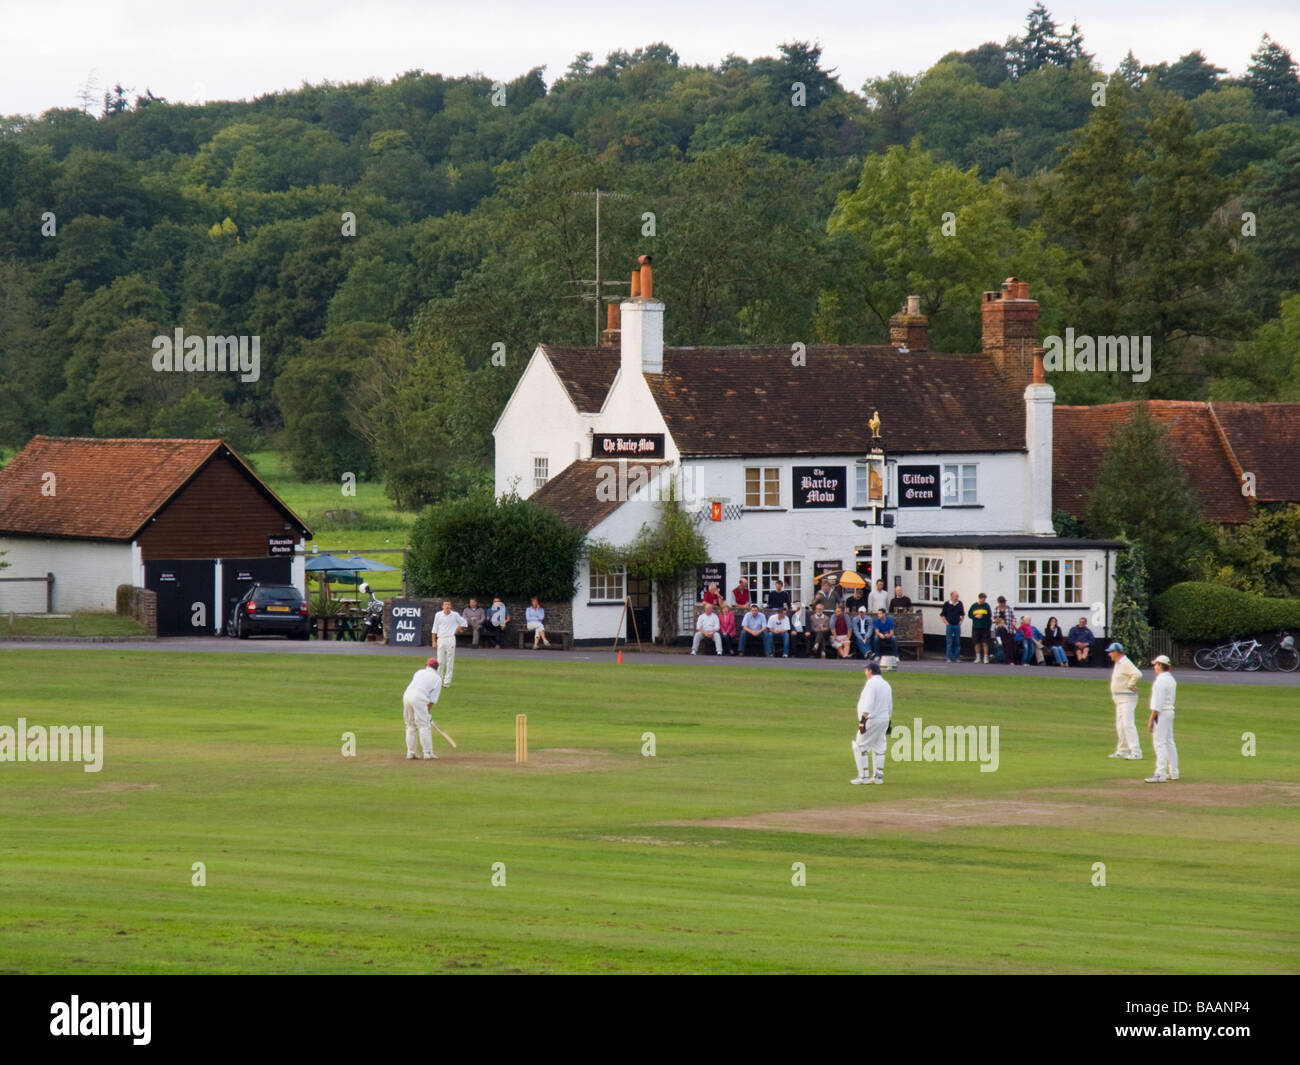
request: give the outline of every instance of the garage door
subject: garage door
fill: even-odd
[[[292,559],[283,558],[256,557],[245,559],[223,559],[222,582],[223,621],[228,618],[233,607],[242,597],[252,583],[292,584]]]
[[[215,624],[215,561],[210,559],[181,559],[145,561],[145,587],[157,593],[158,636],[212,635]]]

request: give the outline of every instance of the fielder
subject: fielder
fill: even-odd
[[[1114,665],[1110,685],[1110,689],[1116,713],[1117,749],[1108,757],[1140,760],[1142,756],[1138,734],[1135,723],[1135,712],[1138,698],[1137,687],[1142,674],[1124,653],[1123,644],[1113,641],[1106,649]]]
[[[468,623],[462,615],[452,610],[451,600],[444,600],[441,611],[435,614],[432,623],[432,631],[437,652],[437,666],[443,686],[449,687],[452,681],[456,648],[456,635],[468,627]]]
[[[881,675],[879,660],[872,658],[866,662],[864,673],[868,677],[857,703],[858,733],[851,742],[854,758],[860,774],[851,780],[851,784],[882,784],[887,741],[886,735],[889,728],[892,714],[892,689]],[[868,772],[867,754],[871,755],[872,769]]]
[[[443,685],[437,670],[440,662],[435,658],[428,658],[426,667],[415,672],[403,696],[403,708],[406,731],[407,760],[416,760],[419,756],[416,752],[417,734],[424,759],[436,761],[437,757],[432,750],[432,729],[431,708],[439,699]]]
[[[1152,732],[1156,755],[1155,775],[1145,778],[1146,782],[1154,783],[1179,780],[1177,751],[1173,735],[1175,711],[1176,681],[1172,674],[1170,658],[1160,654],[1152,662],[1157,675],[1150,696],[1150,714],[1147,727]]]

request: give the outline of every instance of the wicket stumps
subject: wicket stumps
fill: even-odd
[[[515,764],[527,763],[528,752],[527,714],[517,714],[515,721]]]

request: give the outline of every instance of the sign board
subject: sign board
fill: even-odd
[[[899,491],[898,506],[903,507],[939,507],[941,503],[940,486],[940,465],[909,466],[901,465],[898,468],[898,483]]]
[[[592,441],[592,458],[630,458],[663,459],[665,454],[665,434],[644,434],[594,433]]]
[[[293,557],[295,550],[295,541],[293,535],[268,535],[268,557]]]
[[[792,504],[794,509],[814,509],[845,508],[846,500],[846,466],[808,467],[792,467]]]
[[[841,559],[833,560],[814,560],[814,582],[816,586],[820,587],[820,582],[823,577],[832,578],[837,578],[844,568]]]
[[[388,641],[389,645],[420,646],[423,642],[423,616],[424,604],[418,600],[394,599],[391,605],[391,624]]]
[[[697,602],[701,600],[710,583],[716,583],[720,594],[725,601],[729,594],[726,575],[727,567],[725,563],[707,563],[697,568],[698,587],[697,596]]]

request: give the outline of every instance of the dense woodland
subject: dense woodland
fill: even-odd
[[[381,478],[401,505],[412,507],[481,486],[491,465],[491,427],[536,342],[593,343],[598,316],[593,302],[596,188],[619,194],[601,201],[601,273],[624,282],[637,251],[655,254],[669,344],[879,342],[907,293],[920,293],[936,351],[978,351],[978,294],[1011,273],[1029,281],[1042,306],[1044,331],[1151,336],[1155,371],[1143,386],[1122,375],[1059,374],[1053,382],[1065,403],[1140,397],[1300,399],[1300,83],[1289,51],[1266,35],[1235,77],[1194,52],[1171,64],[1145,65],[1131,53],[1116,71],[1099,71],[1078,28],[1060,29],[1039,4],[1019,37],[952,53],[921,74],[892,73],[853,90],[824,67],[816,44],[785,43],[777,56],[688,67],[662,42],[597,61],[584,52],[557,78],[537,67],[507,84],[412,71],[390,82],[311,85],[246,101],[179,104],[119,84],[91,105],[0,122],[0,445],[22,445],[31,434],[210,435],[285,449],[301,475],[336,480],[346,471]],[[188,335],[259,335],[261,377],[154,372],[151,339],[181,327]]]

